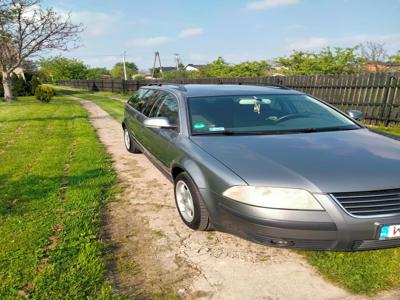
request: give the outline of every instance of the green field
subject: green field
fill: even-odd
[[[101,207],[113,196],[113,188],[116,178],[111,168],[111,162],[88,120],[86,112],[77,102],[57,97],[49,104],[40,103],[32,97],[21,97],[17,102],[0,104],[0,299],[12,299],[28,297],[34,299],[112,299],[111,287],[105,278],[105,245],[100,238],[101,229],[100,224]]]

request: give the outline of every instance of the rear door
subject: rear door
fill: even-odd
[[[149,144],[149,148],[154,156],[165,166],[169,166],[173,159],[174,159],[173,154],[174,141],[177,137],[179,133],[179,118],[178,101],[175,95],[164,91],[160,91],[160,97],[155,105],[150,112],[149,117],[164,117],[168,119],[171,125],[175,125],[175,128],[146,128],[144,131],[146,136],[146,140]]]
[[[129,100],[126,106],[125,122],[126,121],[131,134],[138,142],[144,146],[143,139],[144,138],[143,133],[144,129],[143,124],[144,118],[145,120],[147,116],[144,114],[147,112],[147,108],[150,107],[151,108],[157,100],[159,95],[157,90],[149,89],[139,89]]]

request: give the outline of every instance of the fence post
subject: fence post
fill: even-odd
[[[381,104],[379,117],[379,121],[381,122],[385,121],[384,119],[384,115],[386,108],[387,102],[388,100],[390,87],[392,78],[390,76],[386,81],[384,86],[385,90],[383,97],[383,100]]]
[[[393,106],[393,103],[397,86],[398,86],[398,78],[394,76],[390,76],[390,80],[389,81],[390,85],[390,89],[394,89],[390,91],[392,96],[391,95],[390,100],[388,104],[388,111],[384,125],[386,127],[389,125],[390,121],[391,114]],[[394,85],[392,87],[392,80],[394,81]]]

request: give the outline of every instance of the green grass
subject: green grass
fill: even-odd
[[[335,282],[353,292],[358,293],[374,294],[380,291],[391,289],[400,288],[400,249],[387,249],[382,250],[359,252],[303,252],[310,264],[314,266],[327,278]]]
[[[400,135],[400,126],[390,126],[388,127],[380,126],[375,129],[377,129],[385,132],[388,133],[395,135]]]
[[[105,278],[105,246],[100,239],[100,214],[102,205],[113,196],[112,186],[115,182],[115,175],[111,168],[111,162],[87,119],[87,113],[77,102],[57,97],[49,104],[42,104],[31,97],[22,97],[18,102],[0,103],[0,299],[14,299],[28,295],[32,299],[112,299],[111,287]]]
[[[124,113],[124,109],[125,103],[120,101],[114,100],[107,96],[102,96],[97,94],[91,94],[84,91],[79,91],[79,90],[67,87],[53,86],[59,94],[60,93],[80,98],[92,101],[98,105],[115,119],[120,122],[122,122]]]
[[[332,252],[302,252],[311,265],[315,266],[323,276],[327,278],[352,292],[368,294],[373,294],[385,290],[393,288],[400,288],[400,249],[387,249],[385,250],[348,253]],[[91,100],[100,105],[105,111],[111,112],[110,107],[121,112],[112,114],[119,122],[123,113],[123,105],[116,105],[116,101],[109,99],[103,99],[99,102],[98,97],[85,94],[80,94],[76,91],[72,91],[73,95],[86,99]],[[386,128],[380,127],[378,129],[394,134],[400,134],[400,127],[390,127]],[[71,92],[68,87],[61,90]],[[213,239],[209,235],[207,239]]]
[[[127,94],[120,93],[104,92],[96,92],[95,95],[103,96],[108,97],[113,97],[125,100],[128,100],[131,96],[132,93],[125,93]]]

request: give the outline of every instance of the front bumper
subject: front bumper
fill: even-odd
[[[206,203],[214,227],[218,230],[236,235],[255,242],[271,246],[310,250],[322,250],[345,251],[368,250],[396,247],[400,247],[400,240],[378,240],[381,225],[400,224],[400,216],[380,218],[358,218],[348,215],[330,196],[325,196],[318,199],[326,211],[303,211],[270,209],[243,204],[223,197],[207,190],[200,190]]]

